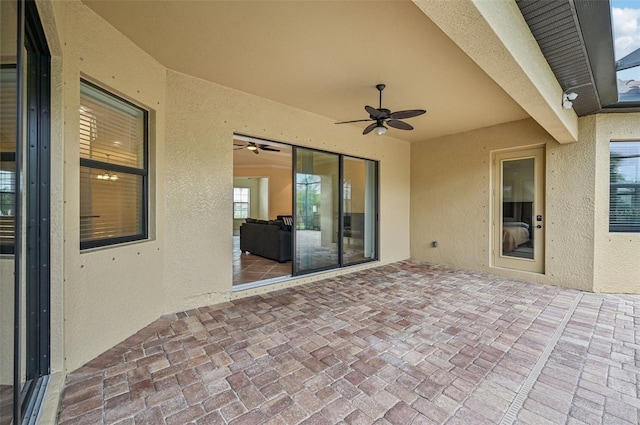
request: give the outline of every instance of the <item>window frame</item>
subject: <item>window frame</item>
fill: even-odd
[[[130,235],[84,241],[80,241],[80,250],[119,245],[125,243],[146,240],[149,238],[149,128],[149,111],[141,106],[113,93],[106,89],[81,77],[80,84],[84,84],[103,93],[105,95],[143,112],[143,153],[144,157],[142,161],[143,168],[138,168],[126,166],[109,162],[84,158],[80,158],[80,167],[99,169],[110,172],[140,176],[142,179],[142,191],[141,214],[142,218],[141,233],[134,234]]]
[[[640,219],[638,224],[628,224],[630,223],[618,224],[612,222],[612,202],[614,190],[621,188],[634,188],[637,194],[633,196],[640,196],[640,181],[636,183],[620,182],[611,182],[611,165],[612,143],[636,143],[640,148],[640,140],[611,140],[609,143],[609,159],[610,163],[609,178],[609,233],[640,233]],[[640,166],[640,157],[636,157],[636,162],[637,160]]]
[[[233,219],[236,220],[240,220],[245,219],[250,217],[250,206],[251,192],[250,188],[244,187],[234,187],[234,191],[233,210]],[[236,189],[245,190],[247,191],[247,199],[249,199],[245,202],[239,202],[235,201],[235,193]],[[236,217],[236,204],[246,204],[247,208],[247,217]]]

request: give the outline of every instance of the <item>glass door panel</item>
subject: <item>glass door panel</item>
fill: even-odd
[[[502,162],[502,215],[501,219],[503,230],[503,242],[501,246],[501,256],[534,259],[535,234],[532,230],[535,224],[533,219],[535,182],[533,157],[524,159],[506,160]]]
[[[494,237],[495,243],[494,250],[494,265],[502,267],[540,273],[544,272],[544,231],[543,226],[544,204],[544,181],[543,170],[544,150],[540,148],[517,152],[500,153],[496,155],[496,173],[495,208],[496,216],[494,220],[495,226]]]
[[[343,168],[343,264],[352,264],[376,258],[375,222],[376,200],[376,162],[356,158],[344,157]]]
[[[339,155],[322,152],[301,148],[295,148],[295,188],[294,192],[295,206],[294,210],[295,220],[295,228],[294,275],[337,267],[340,265],[338,240],[339,226]]]
[[[17,63],[18,5],[16,1],[0,1],[0,135],[0,253],[4,254],[0,259],[0,425],[11,424],[14,418],[14,408],[16,404],[14,385],[15,381],[14,370],[14,344],[15,304],[16,300],[14,275],[15,229],[15,187],[17,125]]]

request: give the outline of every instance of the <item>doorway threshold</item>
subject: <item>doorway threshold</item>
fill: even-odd
[[[232,292],[234,292],[252,289],[283,282],[294,279],[293,275],[286,275],[282,276],[251,282],[235,285],[232,286]]]

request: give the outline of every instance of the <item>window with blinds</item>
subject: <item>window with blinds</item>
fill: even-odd
[[[15,171],[16,131],[17,77],[15,65],[3,65],[0,69],[0,253],[13,253],[15,237]]]
[[[640,232],[640,141],[631,141],[619,142],[610,142],[610,209],[609,220],[610,232]]]
[[[148,114],[145,110],[82,79],[80,96],[80,248],[85,249],[144,239],[147,239],[147,184]]]

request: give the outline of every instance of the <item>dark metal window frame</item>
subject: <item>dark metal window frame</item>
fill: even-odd
[[[609,199],[609,233],[640,233],[640,224],[636,225],[612,223],[611,216],[611,203],[614,191],[620,188],[631,188],[636,190],[637,196],[640,196],[640,183],[610,182]],[[610,143],[609,153],[611,159],[611,143],[620,142],[633,142],[640,143],[640,140],[628,140],[624,141],[620,140],[611,140]],[[640,157],[635,159],[640,162]],[[610,174],[611,176],[611,169]]]
[[[85,79],[81,79],[81,84],[85,84],[95,89],[112,98],[122,102],[138,110],[142,111],[143,115],[143,156],[143,168],[130,167],[112,163],[88,159],[84,158],[80,158],[80,166],[88,168],[98,168],[107,171],[111,171],[124,174],[137,175],[142,177],[142,222],[142,232],[130,235],[111,238],[98,239],[89,241],[80,241],[80,250],[117,245],[124,243],[144,240],[148,239],[149,229],[149,199],[148,195],[149,191],[148,186],[149,174],[148,170],[149,166],[149,111],[142,107],[107,90],[94,83]]]
[[[15,207],[14,268],[14,372],[13,424],[36,423],[50,371],[50,91],[50,52],[34,0],[17,0],[18,10],[16,129],[16,147],[15,156],[16,178],[15,183],[17,188],[24,187],[26,195],[24,201],[16,189]],[[26,286],[25,299],[21,298],[23,278]],[[26,343],[24,352],[20,341],[24,331]],[[23,368],[25,372],[24,386],[21,380]],[[23,222],[26,228],[26,235],[22,234]],[[27,124],[25,133],[22,126],[25,120]],[[23,203],[26,216],[22,217]],[[23,170],[23,157],[27,166]],[[23,316],[27,320],[22,327]],[[28,53],[25,62],[24,51]],[[20,248],[26,245],[26,252]],[[22,144],[26,138],[26,147]]]

